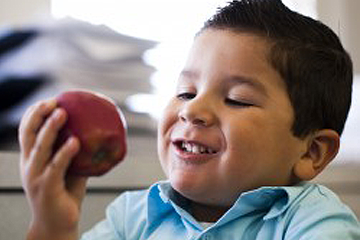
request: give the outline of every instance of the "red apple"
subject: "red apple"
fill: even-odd
[[[110,99],[102,95],[88,91],[67,91],[56,97],[58,106],[64,109],[69,115],[64,127],[60,131],[55,147],[56,150],[65,142],[68,137],[75,136],[79,138],[81,146],[79,153],[73,159],[68,169],[68,174],[86,176],[99,176],[106,173],[123,160],[126,153],[126,130],[124,118],[121,112]]]

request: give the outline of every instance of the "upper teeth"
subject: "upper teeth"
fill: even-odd
[[[182,142],[181,146],[183,150],[187,152],[199,154],[203,153],[207,153],[211,154],[216,152],[215,151],[207,147],[195,144],[196,143],[192,143]]]

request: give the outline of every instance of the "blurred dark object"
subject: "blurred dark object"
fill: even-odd
[[[40,75],[35,76],[29,76],[25,77],[17,76],[10,76],[0,80],[0,149],[16,150],[17,146],[16,144],[17,130],[17,125],[12,122],[8,121],[8,115],[12,108],[15,108],[23,102],[27,98],[32,95],[45,84],[48,80],[46,76]]]
[[[13,151],[18,151],[19,149],[19,147],[17,141],[17,127],[13,126],[9,126],[2,128],[1,126],[0,129],[0,150]]]
[[[16,76],[10,76],[4,79],[0,79],[0,113],[18,104],[28,96],[32,94],[47,81],[46,77],[41,75],[36,76],[30,76],[26,77]]]
[[[7,117],[8,111],[17,106],[25,99],[39,89],[44,84],[45,80],[44,76],[39,75],[33,76],[26,76],[8,75],[2,71],[0,71],[0,149],[4,148],[13,149],[17,147],[16,143],[17,131],[17,125],[8,122]],[[26,30],[15,30],[7,32],[0,36],[0,66],[5,55],[17,50],[21,48],[28,43],[38,35],[38,31],[34,29],[30,29]]]
[[[6,34],[6,35],[1,37],[0,42],[0,56],[5,53],[14,49],[22,45],[28,41],[34,38],[38,33],[36,30],[17,30],[19,31],[14,31]]]

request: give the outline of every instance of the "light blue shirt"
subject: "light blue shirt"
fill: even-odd
[[[215,223],[206,229],[186,211],[188,202],[171,188],[169,182],[161,182],[152,186],[147,190],[127,192],[121,195],[108,206],[106,213],[106,219],[99,223],[92,229],[83,235],[82,240],[156,240],[193,240],[197,239],[210,240],[299,240],[360,240],[360,225],[354,214],[347,206],[343,204],[335,194],[324,186],[308,183],[303,183],[296,186],[284,187],[266,187],[243,193],[229,211]]]

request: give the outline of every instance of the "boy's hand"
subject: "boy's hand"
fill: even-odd
[[[82,200],[85,194],[86,178],[82,177],[70,177],[66,176],[66,171],[69,164],[80,148],[79,140],[74,137],[70,138],[57,152],[53,153],[53,145],[57,137],[59,131],[66,121],[67,116],[64,110],[56,107],[56,100],[52,99],[46,101],[42,101],[29,108],[22,118],[19,129],[19,140],[21,151],[21,158],[20,167],[23,186],[31,208],[32,214],[32,220],[28,234],[28,239],[34,239],[38,240],[45,239],[77,239],[77,233],[78,223],[80,216],[80,208]]]

